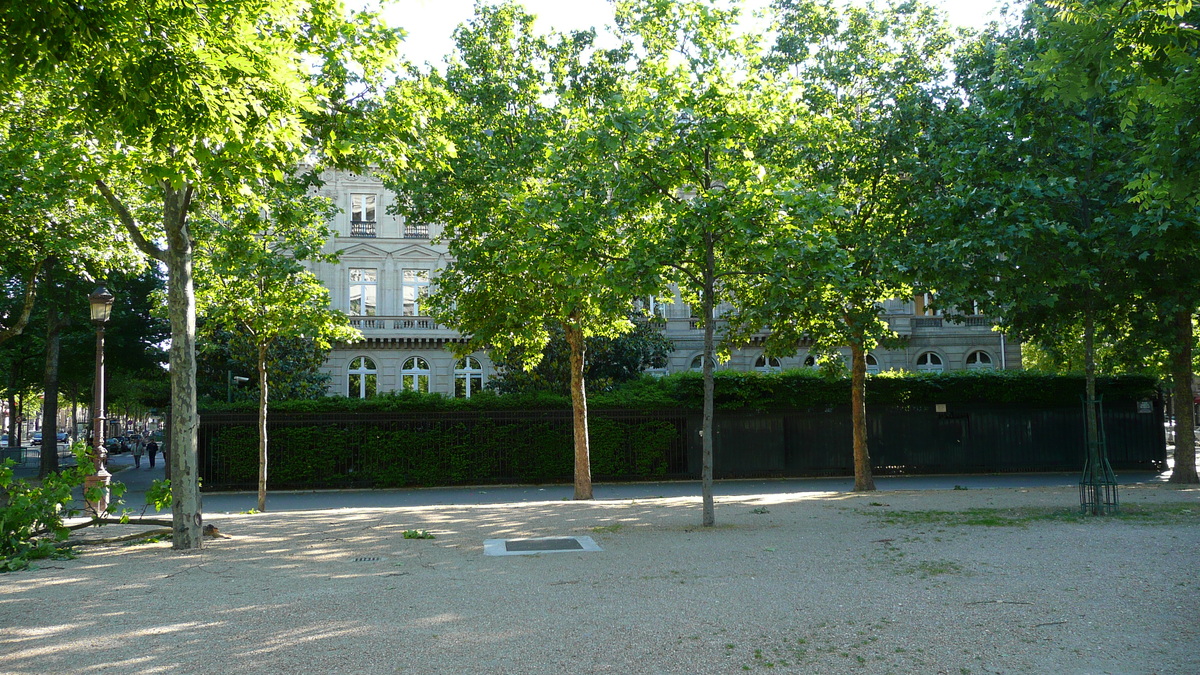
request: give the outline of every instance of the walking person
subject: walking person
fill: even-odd
[[[145,447],[140,439],[136,439],[131,444],[131,451],[133,455],[135,463],[135,468],[140,468],[141,459],[145,451]]]
[[[156,457],[158,450],[158,444],[152,439],[145,445],[149,460],[149,465],[151,469],[155,467]]]

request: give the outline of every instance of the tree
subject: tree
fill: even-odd
[[[43,92],[29,92],[0,106],[0,139],[4,139],[0,157],[0,190],[6,197],[0,201],[0,236],[10,244],[2,255],[5,270],[25,277],[19,287],[12,279],[11,289],[22,288],[23,299],[0,326],[0,345],[23,332],[34,315],[35,299],[40,291],[42,310],[38,315],[44,328],[43,432],[50,448],[58,434],[57,415],[61,335],[80,308],[85,292],[74,296],[59,287],[76,279],[96,275],[106,267],[126,268],[137,264],[127,243],[113,236],[112,227],[90,200],[95,191],[77,176],[79,157],[73,148],[81,139],[47,112],[48,103]],[[43,478],[58,469],[57,452],[42,452],[39,473]]]
[[[719,8],[715,3],[640,0],[618,3],[616,16],[621,47],[612,52],[616,85],[590,119],[581,149],[588,152],[577,162],[608,172],[606,200],[613,205],[622,229],[632,240],[627,274],[647,278],[662,277],[678,285],[683,299],[697,309],[704,332],[704,406],[702,428],[702,524],[710,527],[715,521],[712,489],[714,388],[713,373],[719,350],[728,350],[728,343],[718,346],[717,323],[729,306],[731,281],[740,275],[761,273],[769,233],[779,226],[777,192],[781,179],[770,162],[771,149],[797,130],[785,116],[784,89],[770,72],[757,67],[761,51],[755,39],[734,34],[738,10]]]
[[[268,444],[267,427],[270,355],[273,347],[280,341],[296,335],[311,341],[319,349],[328,350],[332,341],[352,342],[361,338],[361,332],[350,327],[346,315],[329,307],[329,294],[317,278],[302,265],[302,260],[332,261],[336,256],[319,253],[328,236],[327,219],[331,215],[327,201],[306,194],[307,183],[297,180],[277,183],[270,211],[239,209],[216,217],[201,260],[200,273],[203,282],[197,294],[197,302],[207,320],[205,326],[208,330],[224,329],[238,335],[254,347],[258,391],[259,472],[257,510],[266,511]]]
[[[1045,95],[1071,104],[1104,101],[1115,107],[1122,131],[1138,128],[1138,138],[1131,162],[1136,168],[1125,187],[1128,199],[1141,206],[1143,219],[1129,227],[1135,238],[1143,228],[1151,237],[1142,236],[1141,256],[1133,264],[1146,297],[1169,329],[1167,340],[1176,405],[1176,456],[1171,482],[1197,483],[1195,424],[1190,404],[1194,390],[1194,318],[1200,308],[1200,279],[1196,271],[1200,262],[1200,62],[1200,7],[1189,1],[1163,2],[1156,0],[1060,0],[1044,3],[1047,19],[1042,29],[1048,44],[1031,68],[1046,87]]]
[[[967,46],[957,57],[958,82],[967,98],[966,105],[950,111],[944,137],[935,144],[947,153],[935,172],[956,178],[942,183],[937,199],[945,208],[929,207],[930,213],[943,215],[926,233],[930,242],[924,264],[950,307],[976,301],[984,312],[998,318],[1007,330],[1024,339],[1045,339],[1081,325],[1086,387],[1089,470],[1100,468],[1095,383],[1095,344],[1098,326],[1110,325],[1140,292],[1130,262],[1145,254],[1146,219],[1122,193],[1135,171],[1130,159],[1136,144],[1136,128],[1123,128],[1112,101],[1100,98],[1070,103],[1046,95],[1046,88],[1031,76],[1031,66],[1047,47],[1045,9],[1033,4],[1021,24],[1004,33],[989,31]]]
[[[378,25],[370,14],[345,19],[340,0],[239,0],[235,2],[198,2],[181,7],[139,2],[96,9],[90,6],[57,4],[45,12],[10,5],[0,15],[4,50],[0,57],[0,82],[21,91],[39,89],[51,92],[55,113],[75,121],[87,133],[93,170],[88,174],[138,249],[167,267],[171,344],[172,418],[170,446],[173,501],[173,546],[179,550],[201,547],[202,515],[197,481],[195,361],[194,240],[191,217],[200,205],[237,203],[248,208],[263,206],[270,180],[278,180],[314,151],[336,155],[349,150],[336,135],[335,113],[353,108],[352,91],[360,81],[377,76],[381,58],[392,58],[399,35]],[[137,208],[146,202],[159,204],[156,213]]]
[[[952,39],[945,23],[932,8],[912,1],[883,7],[838,6],[828,0],[780,0],[774,4],[779,32],[766,66],[792,75],[800,92],[789,113],[814,125],[774,153],[773,164],[786,168],[792,184],[781,187],[781,206],[787,221],[770,235],[771,257],[765,260],[768,273],[738,277],[734,283],[739,308],[729,315],[732,332],[745,339],[765,327],[770,331],[763,342],[769,353],[792,355],[800,343],[809,343],[811,351],[827,353],[842,345],[850,348],[855,490],[875,490],[867,441],[866,408],[866,354],[877,345],[896,343],[897,336],[881,315],[883,300],[912,295],[910,235],[924,216],[912,207],[922,187],[914,178],[928,159],[923,151],[932,120],[942,111],[945,65]]]
[[[454,348],[461,356],[486,346],[529,368],[537,362],[550,338],[549,325],[559,325],[570,348],[570,384],[573,412],[576,499],[592,499],[584,370],[587,337],[612,337],[632,329],[628,316],[633,297],[655,291],[652,278],[616,273],[613,260],[626,257],[625,240],[616,227],[604,186],[589,183],[596,174],[586,165],[570,161],[566,149],[599,89],[608,85],[602,53],[592,52],[592,33],[540,36],[532,34],[533,17],[513,3],[477,7],[475,19],[456,30],[457,50],[442,76],[434,72],[402,87],[423,86],[431,97],[443,91],[446,101],[434,124],[440,136],[452,140],[454,152],[443,155],[441,165],[427,158],[425,171],[392,163],[384,170],[383,182],[401,197],[401,214],[417,222],[445,222],[451,264],[441,272],[429,300],[434,317],[470,337]]]
[[[231,386],[230,377],[257,370],[257,349],[240,333],[219,329],[212,329],[201,324],[198,330],[200,341],[198,357],[198,394],[202,405],[230,401],[258,400],[257,382],[251,386]],[[330,375],[321,369],[330,350],[320,348],[314,340],[297,335],[280,335],[268,349],[269,385],[273,398],[277,400],[294,400],[317,399],[326,396]]]

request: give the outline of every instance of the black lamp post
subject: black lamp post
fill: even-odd
[[[114,297],[106,288],[100,286],[88,296],[90,307],[91,319],[96,328],[96,366],[94,392],[92,429],[94,442],[94,472],[85,479],[85,498],[88,511],[96,515],[101,515],[107,509],[111,476],[106,467],[107,454],[104,435],[105,410],[104,383],[104,335],[105,325],[109,319]],[[86,496],[96,486],[102,487],[102,495],[94,501]]]

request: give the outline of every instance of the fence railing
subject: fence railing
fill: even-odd
[[[573,475],[572,417],[569,410],[459,412],[272,414],[268,421],[270,487],[296,489],[565,482]],[[888,474],[1078,471],[1084,462],[1083,418],[1079,407],[1031,408],[963,404],[944,406],[944,412],[930,405],[868,407],[868,446],[875,473]],[[760,412],[718,411],[714,425],[714,474],[719,478],[848,475],[853,473],[850,412],[846,405],[815,409]],[[648,411],[592,410],[589,417],[592,469],[594,480],[697,479],[701,473],[701,414],[690,410]],[[202,414],[199,435],[200,472],[205,490],[250,489],[256,484],[258,462],[254,414]],[[1156,402],[1149,413],[1137,411],[1136,401],[1105,403],[1105,419],[1111,463],[1116,470],[1165,468],[1166,455],[1162,405]]]

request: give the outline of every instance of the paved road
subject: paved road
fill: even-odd
[[[574,494],[571,484],[536,486],[499,486],[365,490],[277,491],[268,494],[267,509],[271,511],[295,511],[342,508],[350,509],[465,504],[486,504],[570,500]],[[953,490],[957,485],[969,489],[1027,487],[1072,486],[1078,483],[1079,473],[1040,473],[1036,474],[1009,474],[876,477],[878,490]],[[853,477],[754,480],[723,480],[715,482],[714,493],[718,496],[812,492],[850,492],[853,486]],[[131,454],[110,456],[109,467],[116,481],[124,483],[128,489],[124,498],[127,508],[140,510],[145,503],[145,492],[154,480],[164,478],[164,465],[161,458],[153,469],[144,456],[140,467],[135,467]],[[699,481],[673,481],[644,483],[597,483],[594,487],[595,499],[621,500],[700,495]],[[203,508],[206,513],[237,513],[257,508],[257,494],[253,492],[213,492],[203,494]],[[1118,474],[1120,484],[1164,482],[1169,474],[1141,471]],[[39,459],[34,448],[25,466],[18,468],[17,477],[36,476]]]

